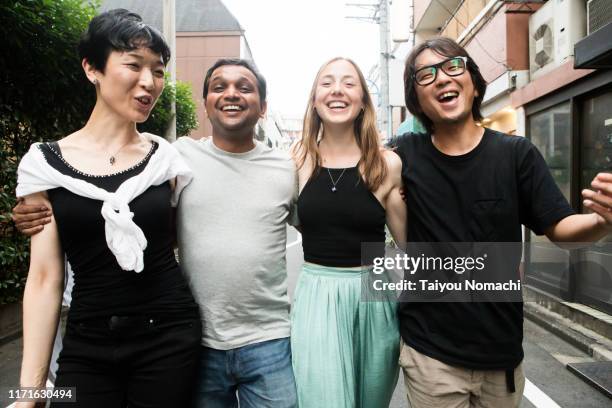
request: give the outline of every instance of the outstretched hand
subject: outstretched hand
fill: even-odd
[[[582,192],[584,206],[593,211],[598,217],[599,222],[612,230],[612,173],[598,173],[591,183],[593,190],[585,189]]]
[[[19,198],[16,205],[13,209],[11,217],[17,228],[23,235],[31,236],[43,230],[45,224],[50,223],[52,213],[50,209],[45,206],[35,205],[28,205],[24,203],[23,198]]]

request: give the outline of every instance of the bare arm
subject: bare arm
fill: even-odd
[[[46,382],[52,348],[60,314],[64,274],[64,259],[54,218],[51,217],[50,223],[39,233],[31,238],[30,265],[23,300],[23,353],[20,382],[21,386],[44,387]],[[44,193],[37,193],[26,197],[25,203],[52,208]]]
[[[398,246],[402,246],[407,241],[407,234],[406,230],[407,224],[407,207],[404,201],[401,193],[402,185],[401,171],[402,167],[401,159],[394,153],[389,151],[385,153],[385,158],[387,162],[387,166],[389,171],[388,177],[392,185],[390,191],[387,196],[385,201],[386,215],[386,223],[393,238]]]
[[[557,242],[561,243],[566,242],[580,243],[595,242],[608,235],[610,231],[608,227],[600,223],[596,213],[592,214],[577,214],[566,217],[545,231],[546,236],[553,242]]]
[[[299,140],[295,140],[290,147],[289,152],[296,169],[296,189],[292,211],[297,213],[297,200],[302,189],[308,177],[309,173],[309,166],[306,162],[304,165],[300,166],[300,159],[301,149],[300,145]],[[297,225],[292,225],[298,232],[302,233],[302,228],[299,224]],[[298,221],[297,218],[297,214],[292,214],[294,219]]]
[[[585,189],[582,193],[584,200],[584,206],[592,210],[592,214],[578,214],[566,217],[545,231],[546,236],[553,242],[592,242],[597,241],[606,236],[612,231],[612,174],[608,173],[599,173],[591,183],[594,190]]]

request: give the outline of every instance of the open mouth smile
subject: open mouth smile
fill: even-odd
[[[443,93],[437,97],[437,100],[442,103],[448,103],[454,101],[459,95],[460,94],[456,91],[449,91]]]
[[[244,108],[238,105],[224,105],[226,106],[222,106],[220,110],[224,112],[239,112],[244,110]]]
[[[330,101],[326,106],[330,109],[335,111],[344,109],[349,105],[345,102],[341,101]]]
[[[138,104],[141,108],[147,109],[151,107],[153,102],[153,100],[152,96],[148,95],[143,95],[141,96],[135,97],[136,100]]]

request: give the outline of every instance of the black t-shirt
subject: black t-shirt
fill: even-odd
[[[57,224],[60,241],[74,272],[74,284],[69,319],[73,322],[90,320],[105,319],[113,315],[132,316],[168,316],[180,318],[197,317],[198,307],[176,261],[173,250],[171,195],[171,185],[167,182],[149,188],[129,203],[135,222],[142,230],[147,240],[147,246],[143,253],[144,269],[141,273],[122,270],[106,243],[104,220],[101,214],[102,202],[74,194],[63,187],[47,191]],[[85,174],[71,167],[63,158],[57,143],[39,145],[48,164],[63,174],[85,181],[108,191],[116,191],[122,183],[132,177],[138,177],[157,150],[158,144],[154,144],[146,158],[127,170],[107,176],[94,176]]]
[[[471,151],[461,156],[447,156],[433,145],[430,134],[406,134],[394,141],[403,163],[402,177],[404,182],[409,217],[408,242],[520,242],[522,238],[521,223],[539,234],[565,217],[574,213],[554,181],[542,156],[528,139],[486,129],[482,141]],[[482,302],[462,303],[414,303],[400,303],[400,330],[405,343],[422,353],[448,364],[473,369],[503,369],[514,368],[522,361],[523,303]]]

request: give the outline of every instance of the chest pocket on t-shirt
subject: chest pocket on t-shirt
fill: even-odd
[[[495,241],[497,236],[496,230],[504,223],[504,202],[503,198],[482,198],[474,201],[471,210],[471,219],[469,222],[469,238],[475,242],[482,242]]]

